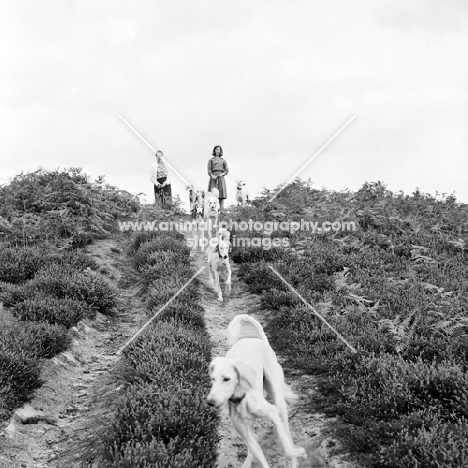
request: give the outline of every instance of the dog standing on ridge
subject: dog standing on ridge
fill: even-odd
[[[240,205],[244,205],[249,202],[250,202],[249,192],[248,190],[245,186],[245,182],[241,180],[236,180],[236,184],[237,188],[236,193],[236,201],[238,206]]]

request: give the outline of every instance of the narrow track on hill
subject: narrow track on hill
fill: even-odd
[[[0,427],[0,468],[99,468],[99,462],[96,458],[101,438],[98,430],[109,417],[108,404],[114,397],[117,383],[112,373],[119,358],[114,352],[147,321],[137,278],[122,251],[126,241],[122,235],[114,235],[106,239],[98,240],[86,248],[87,253],[97,261],[108,280],[118,291],[118,310],[114,318],[99,314],[92,320],[84,320],[72,329],[73,343],[67,351],[46,362],[41,375],[44,385],[36,391],[33,400],[23,408],[27,410],[23,420],[16,414],[7,425]],[[314,392],[314,379],[309,376],[301,376],[292,369],[285,368],[286,379],[301,399],[291,412],[290,423],[295,443],[306,448],[309,458],[298,461],[301,468],[314,467],[356,468],[341,458],[330,454],[336,442],[325,435],[325,428],[333,421],[307,411],[302,404],[309,392]],[[264,324],[266,320],[265,312],[261,310],[258,296],[249,293],[245,284],[237,278],[237,266],[231,263],[233,272],[231,294],[225,296],[225,301],[220,303],[208,283],[208,268],[200,276],[202,287],[202,304],[205,309],[207,325],[214,345],[213,355],[224,355],[229,348],[224,332],[232,318],[237,314],[249,313]],[[222,412],[220,454],[217,468],[239,468],[246,455],[246,446],[231,426],[226,414]],[[266,421],[260,421],[254,424],[262,446],[272,468],[282,468],[288,466],[272,424]],[[207,264],[202,251],[192,251],[193,265],[198,269]],[[222,271],[221,280],[224,289],[225,275]]]
[[[300,468],[324,467],[343,468],[358,468],[340,457],[330,453],[339,442],[325,435],[326,430],[334,421],[319,414],[314,414],[305,409],[303,403],[307,395],[314,392],[315,382],[313,376],[301,375],[292,369],[284,368],[286,379],[300,399],[290,412],[290,423],[294,444],[303,446],[308,454],[308,459],[298,459]],[[248,292],[246,284],[236,276],[238,268],[231,260],[232,274],[232,289],[230,295],[224,293],[226,276],[224,268],[221,272],[221,286],[223,290],[224,302],[218,302],[217,295],[209,285],[209,273],[207,267],[199,276],[203,285],[202,304],[205,309],[207,324],[214,345],[213,356],[224,356],[229,348],[225,331],[230,321],[238,314],[249,313],[264,325],[267,321],[266,313],[260,309],[260,298]],[[239,468],[248,453],[245,444],[232,427],[228,417],[223,410],[220,429],[221,435],[218,468]],[[290,467],[282,452],[282,448],[272,423],[263,420],[255,422],[254,427],[266,457],[272,468]],[[193,249],[192,256],[197,270],[206,264],[206,253]]]
[[[109,317],[99,314],[92,320],[84,320],[72,329],[73,343],[67,351],[46,362],[41,373],[44,385],[36,391],[33,400],[23,408],[28,412],[23,423],[17,415],[12,417],[8,426],[0,428],[0,468],[58,468],[99,467],[98,462],[94,460],[100,442],[99,424],[109,416],[108,402],[112,400],[116,384],[111,372],[119,357],[114,354],[119,348],[147,319],[140,297],[138,284],[132,280],[133,275],[122,251],[125,240],[118,234],[106,239],[98,240],[86,248],[86,252],[100,265],[101,272],[118,291],[118,309],[115,317]]]

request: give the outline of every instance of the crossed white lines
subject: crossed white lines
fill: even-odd
[[[276,269],[269,265],[269,267],[300,299],[327,327],[333,331],[336,335],[353,353],[357,353],[357,350],[319,313],[303,298],[301,294],[292,287],[288,282]],[[297,176],[302,171],[356,118],[356,114],[351,118],[302,166],[269,200],[269,202],[273,201]],[[143,332],[146,328],[180,293],[204,270],[204,266],[188,281],[184,285],[181,289],[162,306],[153,317],[150,318],[116,353],[118,355]],[[136,129],[131,125],[119,114],[119,118],[155,153],[156,151]],[[163,161],[168,165],[171,170],[175,173],[188,185],[190,185],[184,177],[180,174],[162,157]]]

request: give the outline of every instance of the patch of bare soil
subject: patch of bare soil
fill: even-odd
[[[340,443],[326,435],[326,431],[334,423],[333,419],[327,418],[323,415],[312,413],[304,407],[304,400],[315,391],[316,382],[313,376],[301,375],[292,369],[284,368],[286,380],[299,397],[298,401],[290,410],[290,425],[294,443],[305,448],[308,455],[308,459],[298,459],[299,467],[304,468],[330,467],[335,468],[358,468],[353,464],[347,461],[341,456],[332,454]],[[260,309],[259,297],[248,292],[246,284],[236,276],[238,267],[231,262],[232,272],[232,289],[230,295],[224,293],[226,273],[221,271],[221,285],[223,289],[224,302],[218,302],[216,294],[209,285],[209,273],[207,267],[199,276],[203,285],[202,304],[205,309],[208,328],[214,344],[213,356],[224,356],[229,348],[225,331],[230,321],[238,314],[248,313],[265,325],[265,314]],[[218,468],[236,468],[241,466],[247,454],[246,445],[233,428],[227,415],[223,410],[221,424],[221,441],[219,449],[219,457]],[[271,468],[285,468],[290,466],[282,451],[282,447],[273,424],[266,420],[258,420],[253,426]],[[193,251],[192,255],[197,270],[206,264],[206,255],[199,251]],[[281,364],[281,355],[277,356]]]
[[[73,343],[67,351],[45,362],[41,375],[44,385],[36,391],[34,397],[30,403],[15,413],[8,423],[0,428],[0,468],[31,468],[95,467],[99,464],[95,459],[100,439],[98,422],[104,421],[108,415],[107,403],[111,400],[116,384],[111,372],[119,357],[115,353],[147,319],[140,300],[139,287],[132,279],[131,271],[122,252],[122,238],[116,236],[107,239],[99,240],[87,247],[87,251],[100,265],[101,271],[112,285],[118,289],[118,307],[115,317],[109,317],[99,314],[93,319],[84,320],[72,329]]]

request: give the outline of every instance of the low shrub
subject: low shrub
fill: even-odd
[[[165,304],[175,296],[175,294],[179,293],[174,300],[185,303],[194,303],[199,300],[200,295],[198,287],[198,283],[195,279],[186,287],[181,291],[183,284],[176,276],[168,278],[163,282],[153,282],[148,289],[146,308],[151,309],[159,307]]]
[[[92,271],[79,272],[68,266],[64,266],[52,264],[41,269],[31,281],[26,286],[27,295],[33,292],[47,294],[57,298],[66,298],[86,302],[87,304],[103,314],[111,314],[116,304],[116,292],[112,286],[99,274]]]
[[[147,231],[145,232],[138,232],[132,235],[129,245],[127,249],[128,254],[133,255],[140,249],[141,245],[149,242],[159,238],[168,238],[172,239],[178,243],[178,247],[175,243],[169,244],[179,249],[183,248],[182,244],[185,242],[185,238],[183,234],[176,231]]]
[[[33,297],[32,291],[27,289],[23,286],[19,285],[15,285],[8,283],[2,283],[0,290],[0,300],[6,308],[12,307],[16,304],[25,300],[29,297]]]
[[[468,425],[466,421],[459,423],[448,424],[436,419],[430,426],[422,427],[416,430],[406,427],[401,430],[389,446],[385,446],[380,450],[378,467],[392,468],[396,466],[408,466],[420,468],[458,468],[468,465]]]
[[[145,265],[151,265],[158,262],[175,263],[185,263],[189,262],[189,257],[190,249],[182,244],[177,240],[172,237],[166,236],[159,236],[141,245],[134,255],[132,259],[133,266],[138,269]]]
[[[89,268],[90,269],[95,271],[99,270],[99,266],[97,262],[84,252],[80,251],[73,250],[71,251],[59,252],[47,255],[47,257],[43,259],[46,264],[56,264],[62,266],[69,267],[78,271],[83,271]]]
[[[3,389],[3,404],[7,405],[7,410],[10,410],[27,400],[33,390],[41,386],[40,373],[40,365],[38,360],[32,357],[30,353],[23,349],[13,349],[5,348],[0,343],[0,389]]]
[[[193,273],[189,262],[179,263],[174,263],[174,257],[170,258],[160,255],[160,252],[156,252],[150,255],[152,258],[150,262],[141,266],[139,270],[144,282],[145,288],[147,288],[151,285],[165,278],[177,276],[177,277],[182,283],[182,284],[189,280]],[[157,256],[157,260],[153,257]]]
[[[209,384],[206,374],[206,365],[211,359],[211,346],[206,331],[178,326],[177,322],[167,321],[153,323],[148,332],[138,339],[125,351],[126,365],[123,370],[126,382],[144,381],[148,382],[155,381],[163,385],[163,379],[176,377],[187,384],[197,385],[201,388]],[[147,356],[154,356],[150,361]]]
[[[219,442],[216,432],[218,421],[217,412],[207,406],[204,395],[196,387],[188,389],[173,381],[167,387],[154,383],[147,385],[135,384],[127,387],[123,398],[124,402],[119,408],[111,430],[113,445],[106,455],[107,460],[114,466],[141,467],[176,467],[207,468],[216,466],[217,454],[213,449]]]
[[[19,284],[33,277],[36,272],[43,264],[46,250],[38,247],[9,247],[0,250],[0,281],[17,284]]]
[[[58,325],[53,325],[46,323],[12,321],[12,322],[3,325],[3,329],[0,335],[0,348],[13,350],[20,352],[23,350],[33,358],[50,358],[67,348],[71,340],[65,327]]]
[[[194,327],[204,329],[206,328],[206,324],[204,316],[204,308],[197,303],[186,303],[176,299],[176,300],[163,309],[157,319],[177,323],[178,326],[189,327]],[[153,308],[148,311],[148,315],[152,316],[157,313],[157,309]]]
[[[260,247],[234,247],[232,251],[231,258],[234,263],[253,263],[262,261],[265,262],[274,262],[283,259],[289,255],[283,248],[273,247],[269,249],[265,249]]]
[[[84,318],[92,315],[92,309],[86,302],[79,300],[64,298],[63,299],[47,296],[39,296],[34,299],[27,299],[14,305],[11,310],[12,314],[18,319],[23,321],[45,322],[52,324],[60,325],[66,328],[71,328]]]

